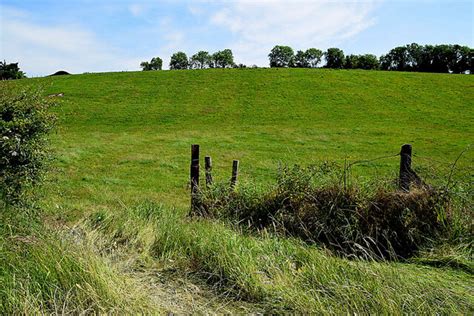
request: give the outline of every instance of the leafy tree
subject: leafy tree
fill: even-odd
[[[305,51],[306,62],[310,69],[311,68],[316,68],[317,66],[321,61],[323,54],[324,53],[320,50],[315,48],[310,48]]]
[[[18,63],[13,63],[7,64],[5,60],[2,63],[0,60],[0,80],[4,80],[17,79],[26,78],[26,77],[23,71],[21,71],[18,65]]]
[[[233,67],[235,63],[234,64],[234,59],[233,55],[232,50],[228,49],[223,49],[225,50],[219,51],[217,52],[212,55],[212,67],[217,68],[224,68]]]
[[[377,57],[375,55],[371,54],[363,54],[365,55],[361,55],[357,56],[357,68],[368,70],[374,70],[379,68],[379,61]]]
[[[420,67],[423,63],[422,59],[423,55],[423,46],[420,45],[416,43],[411,43],[413,44],[406,45],[407,57],[407,66],[405,70],[420,71]]]
[[[432,59],[431,70],[432,72],[443,73],[448,73],[449,71],[449,62],[451,58],[450,53],[450,49],[449,45],[437,45],[433,47],[432,54]]]
[[[360,56],[351,54],[345,57],[344,68],[347,69],[354,69],[359,68],[359,57]]]
[[[190,59],[189,64],[190,68],[197,69],[204,69],[210,67],[210,66],[212,62],[212,56],[206,51],[199,51],[199,52],[193,55]]]
[[[141,68],[142,66],[143,71],[160,70],[162,70],[162,66],[163,62],[161,58],[159,57],[154,57],[156,58],[152,58],[150,62],[142,62],[140,65]]]
[[[294,57],[293,67],[302,68],[307,68],[307,66],[305,52],[299,49]]]
[[[300,50],[298,51],[297,52],[294,58],[294,67],[303,68],[316,68],[317,66],[320,62],[323,54],[321,50],[314,48],[310,48],[304,52]]]
[[[282,46],[278,45],[273,48],[268,56],[269,58],[270,63],[270,67],[291,67],[294,63],[294,58],[295,58],[293,49],[291,47],[287,46]]]
[[[324,55],[325,55],[326,63],[326,67],[329,68],[340,69],[344,67],[345,59],[344,53],[341,49],[337,48],[329,48]]]
[[[471,70],[471,65],[474,54],[473,50],[466,46],[452,45],[451,48],[450,60],[448,65],[450,70],[454,73],[463,73],[467,71],[467,70]]]
[[[174,53],[171,57],[170,63],[169,65],[171,70],[176,70],[187,69],[188,67],[188,59],[187,55],[183,52],[179,51],[181,52]]]

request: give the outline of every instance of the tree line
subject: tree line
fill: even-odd
[[[180,51],[175,53],[171,56],[169,66],[170,70],[191,69],[221,68],[244,67],[241,63],[240,65],[235,64],[232,50],[228,49],[221,50],[223,51],[218,51],[212,54],[206,51],[200,51],[188,58],[185,52]],[[149,70],[162,70],[163,62],[160,57],[153,57],[150,62],[145,61],[140,64],[141,67],[144,71]]]
[[[330,48],[324,52],[315,48],[311,48],[304,51],[298,50],[296,55],[291,47],[278,45],[273,48],[269,55],[270,67],[317,68],[320,64],[324,56],[326,63],[323,68],[344,69],[355,69],[409,71],[446,73],[464,73],[468,71],[472,73],[474,50],[466,46],[456,45],[420,45],[416,43],[406,45],[393,48],[387,54],[383,55],[379,58],[373,54],[351,55],[346,56],[342,50],[338,48]]]
[[[447,73],[473,73],[473,62],[474,50],[467,46],[455,45],[420,45],[415,43],[399,46],[392,49],[386,54],[379,57],[373,54],[355,54],[345,55],[342,49],[336,48],[330,48],[325,51],[315,48],[310,48],[306,50],[299,50],[295,53],[293,49],[288,46],[276,45],[268,55],[270,67],[312,68],[351,69],[408,71]],[[224,68],[246,68],[247,66],[235,63],[232,50],[226,49],[211,54],[206,51],[201,51],[189,57],[182,51],[172,54],[169,66],[170,70],[189,69]],[[140,66],[145,70],[161,70],[163,63],[162,58],[156,57],[149,62],[142,62]],[[324,58],[325,64],[322,64]]]

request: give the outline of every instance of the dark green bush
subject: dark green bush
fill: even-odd
[[[201,191],[199,207],[194,212],[198,215],[225,219],[253,229],[269,229],[281,234],[285,234],[300,238],[310,243],[322,244],[335,252],[343,255],[370,258],[405,258],[413,256],[420,247],[437,238],[442,232],[449,217],[450,204],[446,195],[430,187],[416,188],[408,193],[400,192],[393,188],[380,186],[368,188],[363,188],[353,184],[347,187],[341,179],[342,173],[334,170],[331,166],[326,165],[322,167],[283,169],[275,186],[264,190],[242,185],[233,191],[226,187],[217,185]]]
[[[0,90],[0,194],[3,201],[8,204],[16,204],[26,200],[29,187],[30,188],[40,180],[43,173],[44,165],[47,158],[46,141],[46,136],[53,126],[54,118],[49,109],[53,102],[44,98],[39,91],[27,90],[17,91],[10,85],[4,84]]]

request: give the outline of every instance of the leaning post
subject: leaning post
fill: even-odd
[[[412,152],[412,144],[405,144],[401,147],[400,156],[400,160],[399,183],[399,188],[407,193],[410,189],[410,184],[412,176],[411,172]]]
[[[199,145],[193,144],[191,147],[191,162],[190,171],[191,193],[191,210],[194,211],[197,205],[197,198],[199,183]]]

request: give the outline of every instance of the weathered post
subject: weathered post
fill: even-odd
[[[235,186],[237,181],[238,175],[238,171],[239,161],[237,160],[233,160],[232,173],[231,181],[230,186],[232,190]]]
[[[212,177],[212,160],[210,156],[206,156],[205,159],[205,168],[206,182],[206,186],[208,186],[212,185],[213,180]]]
[[[199,180],[199,145],[192,144],[191,149],[191,162],[190,171],[191,193],[191,211],[195,210],[196,206],[196,195],[198,194]]]
[[[399,186],[403,191],[408,192],[410,189],[410,184],[412,177],[411,165],[412,157],[412,148],[411,144],[404,144],[401,148],[400,157],[400,161],[399,182]]]

